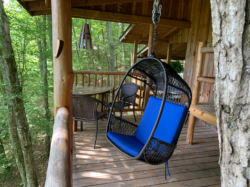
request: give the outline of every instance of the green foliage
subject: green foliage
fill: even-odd
[[[170,65],[171,65],[172,68],[178,73],[182,73],[184,71],[184,67],[183,66],[179,60],[174,61],[172,60]]]
[[[49,100],[49,105],[51,116],[53,116],[53,73],[52,50],[51,43],[49,35],[52,31],[50,25],[51,24],[47,19],[47,23],[45,26],[41,16],[37,16],[31,17],[20,5],[17,0],[10,0],[5,6],[5,10],[9,18],[12,44],[14,51],[15,58],[17,65],[19,79],[23,90],[23,98],[25,105],[25,109],[30,129],[32,141],[34,146],[38,146],[44,144],[44,139],[46,131],[46,125],[49,124],[50,128],[49,136],[53,135],[52,134],[53,121],[52,117],[48,122],[44,116],[45,112],[43,104],[43,90],[44,88],[39,59],[40,54],[38,48],[38,43],[46,36],[47,47],[42,49],[43,53],[46,53],[48,70],[48,84]],[[74,18],[73,21],[72,47],[73,65],[73,70],[86,70],[109,71],[109,48],[106,29],[106,23],[101,21],[89,20]],[[15,160],[12,150],[8,130],[8,119],[7,96],[4,90],[5,84],[0,79],[0,140],[2,140],[5,152],[6,158],[0,166],[0,174],[8,167],[16,167]],[[113,39],[115,44],[115,71],[126,71],[130,67],[133,48],[133,44],[124,44],[125,50],[123,50],[122,45],[119,41],[119,38],[122,33],[122,26],[124,26],[123,31],[127,28],[128,24],[123,25],[119,23],[112,23]],[[85,22],[90,24],[92,40],[94,50],[77,49],[77,46],[82,26]],[[37,26],[46,27],[46,33],[42,29]],[[34,157],[39,159],[39,155]],[[126,69],[122,68],[125,64]]]

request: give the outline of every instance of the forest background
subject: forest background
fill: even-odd
[[[52,37],[52,30],[51,15],[31,17],[20,5],[16,0],[12,0],[5,3],[5,11],[9,19],[12,44],[17,65],[18,75],[22,89],[25,109],[31,135],[33,150],[39,185],[43,186],[45,180],[49,151],[50,140],[53,128],[53,78]],[[133,44],[119,43],[119,37],[125,30],[128,26],[128,24],[106,22],[73,18],[72,34],[73,64],[73,70],[117,71],[127,71],[131,65],[133,53]],[[17,168],[9,135],[7,94],[3,77],[3,73],[0,67],[0,186],[18,186],[23,185],[19,172]],[[77,48],[82,25],[88,23],[91,29],[91,33],[94,50],[86,50]],[[177,65],[179,71],[183,71],[183,67]],[[145,46],[139,45],[139,50]]]

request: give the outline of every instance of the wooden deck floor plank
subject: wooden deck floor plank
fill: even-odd
[[[193,145],[198,144],[210,142],[218,142],[218,137],[210,137],[208,138],[204,138],[196,139],[193,141]],[[83,148],[88,147],[85,145],[88,145],[89,143],[90,147],[93,147],[93,141],[92,143],[90,142],[91,143],[78,142],[74,142],[77,147],[78,145],[80,149],[81,144]],[[177,144],[177,148],[180,145],[188,145],[185,143],[187,142],[183,140],[179,140]],[[110,142],[109,144],[111,145]]]
[[[122,159],[125,158],[123,157],[128,158],[122,154],[115,153],[115,154],[103,152],[102,153],[98,152],[90,151],[83,151],[80,153],[74,153],[73,156],[74,159],[89,159],[102,160],[109,159],[109,156],[112,160],[115,159]],[[173,155],[187,154],[190,153],[201,152],[214,151],[218,150],[219,151],[217,146],[212,146],[210,147],[201,147],[190,149],[177,149],[175,150]]]
[[[111,156],[120,155],[123,153],[118,152],[116,148],[112,147],[103,148],[97,149],[93,149],[93,147],[88,147],[88,149],[87,149],[82,146],[82,149],[79,149],[75,148],[73,152],[73,154],[85,154],[94,155]],[[218,142],[210,142],[212,143],[207,143],[191,145],[180,145],[177,147],[177,151],[179,149],[184,150],[186,149],[201,148],[214,146],[218,146]]]
[[[153,186],[158,187],[182,187],[186,186],[193,187],[209,187],[206,185],[213,185],[213,186],[210,187],[220,187],[220,185],[215,185],[217,184],[220,184],[220,177],[218,176],[213,176],[215,177],[210,177],[197,179],[189,180],[178,182],[174,182],[171,184],[168,183],[168,184],[153,185]],[[212,184],[216,184],[214,185]]]
[[[175,182],[187,180],[196,179],[213,176],[217,176],[221,173],[219,168],[215,168],[214,169],[215,165],[209,165],[203,164],[199,167],[190,167],[190,166],[186,168],[185,166],[178,168],[174,168],[171,170],[172,176],[168,176],[168,180],[165,180],[164,173],[165,170],[156,170],[141,172],[134,172],[130,174],[114,175],[110,175],[111,177],[110,179],[109,176],[104,176],[101,178],[94,178],[78,179],[74,180],[73,185],[74,187],[89,186],[101,186],[106,187],[104,186],[111,187],[120,186],[121,182],[124,186],[130,186],[128,187],[134,186],[138,187],[139,186],[146,186],[160,184],[166,183],[164,184]]]
[[[83,132],[83,136],[79,136],[79,135],[74,137],[73,140],[74,141],[81,141],[94,140],[95,133],[94,133],[90,135],[85,135]],[[209,135],[213,134],[214,136],[215,132],[211,131],[212,132],[201,131],[200,132],[196,132],[195,131],[194,136],[206,135],[211,134]],[[107,134],[103,133],[102,134],[98,132],[98,136],[97,139],[100,140],[106,140],[106,135]],[[186,131],[185,133],[183,133],[179,136],[183,137],[181,136],[185,137],[186,135]]]
[[[197,140],[195,139],[206,138],[210,138],[212,137],[217,138],[218,136],[217,134],[213,133],[208,133],[206,134],[200,134],[194,135],[194,139]],[[82,138],[74,138],[73,141],[78,142],[88,143],[92,143],[94,142],[94,138],[88,138],[84,137]],[[97,137],[97,143],[108,143],[109,141],[107,139],[103,138]],[[183,141],[187,139],[186,138],[185,136],[180,136],[179,139],[179,141]]]
[[[127,160],[121,161],[108,162],[104,162],[100,164],[99,162],[97,163],[78,164],[74,165],[73,166],[74,171],[78,169],[79,170],[83,171],[92,170],[97,170],[106,168],[119,167],[120,167],[121,163],[124,167],[128,167],[134,165],[144,164],[144,163],[137,160],[133,160],[128,158]],[[215,156],[219,157],[219,155],[218,151],[214,152],[215,151],[211,151],[209,152],[195,153],[191,155],[190,154],[184,155],[179,155],[171,157],[170,161],[168,162],[170,163],[174,161],[182,162],[183,161],[191,159],[195,159],[204,158],[204,159],[208,158]]]
[[[85,168],[84,167],[74,168],[73,172],[75,178],[91,177],[91,172],[93,171],[97,173],[116,174],[118,174],[132,172],[147,170],[156,169],[160,169],[164,168],[164,164],[158,165],[151,165],[144,163],[140,162],[129,166],[120,164],[119,168],[116,164],[116,167],[100,169],[98,170],[90,170],[92,171],[87,170],[85,172]],[[218,164],[218,156],[212,156],[214,157],[199,158],[184,160],[181,161],[183,162],[175,161],[169,161],[169,167],[170,169],[174,167],[192,165],[204,163],[208,163],[215,162]],[[77,176],[81,176],[82,177],[77,177]]]
[[[74,186],[100,186],[104,187],[117,186],[160,186],[175,187],[186,186],[199,187],[203,186],[212,187],[216,187],[220,186],[220,174],[218,162],[218,158],[219,154],[217,133],[200,124],[196,125],[194,137],[194,145],[186,145],[186,139],[187,125],[184,126],[182,131],[175,151],[169,162],[170,171],[172,175],[166,182],[164,175],[165,169],[164,165],[152,166],[139,161],[130,159],[122,154],[107,141],[105,135],[107,120],[99,121],[99,127],[96,150],[92,148],[93,145],[95,132],[95,128],[94,124],[87,123],[83,125],[85,131],[78,131],[74,133],[73,170],[73,182]],[[132,115],[126,119],[134,123],[135,123]],[[141,117],[137,117],[137,125],[139,122]]]

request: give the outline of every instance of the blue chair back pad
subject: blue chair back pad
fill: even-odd
[[[185,119],[186,114],[188,110],[186,107],[179,105],[166,101],[165,102],[164,108],[163,110],[160,121],[154,134],[153,137],[167,143],[171,144],[175,144],[177,140],[182,127],[182,125]],[[145,144],[149,137],[152,131],[159,113],[160,108],[162,101],[162,100],[151,96],[148,102],[145,110],[139,125],[135,133],[135,137],[139,140],[144,144]]]

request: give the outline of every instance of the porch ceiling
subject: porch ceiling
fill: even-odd
[[[187,47],[187,43],[179,43],[175,44],[172,44],[171,57],[172,60],[185,60],[186,51]],[[160,59],[166,59],[167,55],[167,50],[168,46],[167,43],[163,44],[161,43],[157,43],[155,47],[155,56]],[[138,58],[142,58],[147,57],[147,46],[141,50],[137,55]]]
[[[84,18],[88,19],[108,21],[127,23],[136,23],[151,24],[152,20],[151,16],[152,14],[153,0],[86,0],[72,0],[72,17]],[[190,9],[192,0],[174,0],[166,0],[161,1],[162,9],[161,22],[158,24],[164,27],[191,28],[191,23],[189,18],[190,16]],[[50,0],[17,0],[32,16],[40,15],[44,15],[51,14],[51,10],[50,6],[51,4]]]

